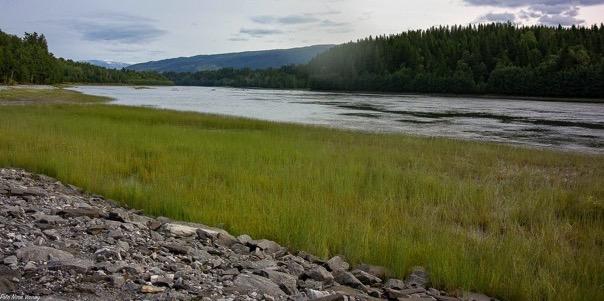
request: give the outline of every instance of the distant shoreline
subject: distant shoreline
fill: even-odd
[[[155,87],[159,86],[176,87],[180,86],[185,87],[198,87],[221,88],[247,89],[262,90],[282,90],[318,92],[329,93],[352,94],[384,95],[403,96],[431,96],[436,97],[459,98],[498,99],[520,100],[533,101],[560,102],[587,103],[604,103],[604,99],[586,98],[566,98],[543,96],[529,96],[507,95],[483,94],[457,94],[435,93],[416,93],[368,91],[338,90],[320,90],[302,89],[282,88],[247,87],[229,86],[212,86],[190,85],[161,85],[157,84],[145,85],[138,85],[119,83],[112,84],[110,83],[63,83],[65,84],[47,85],[28,84],[6,85],[0,85],[0,88],[5,87],[24,87],[47,86],[52,86],[60,88],[67,88],[75,86],[124,86],[141,87],[148,86]]]

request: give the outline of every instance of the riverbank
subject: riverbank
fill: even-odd
[[[63,104],[59,105],[3,106],[0,110],[0,166],[15,166],[46,174],[124,203],[153,215],[220,226],[235,234],[245,233],[274,240],[285,246],[308,251],[325,258],[344,253],[352,264],[366,262],[389,267],[395,276],[405,277],[413,266],[423,265],[431,273],[434,286],[447,291],[462,289],[482,292],[507,300],[599,300],[604,296],[601,286],[604,264],[600,261],[604,231],[603,191],[600,182],[604,175],[603,156],[528,149],[496,144],[384,134],[371,134],[202,114],[96,104],[80,105]]]
[[[458,291],[453,295],[430,287],[429,276],[423,268],[417,267],[404,280],[386,277],[384,267],[365,265],[352,267],[339,255],[326,261],[305,252],[290,251],[275,242],[264,239],[253,239],[248,235],[233,236],[223,230],[199,224],[177,222],[164,217],[156,218],[142,215],[140,211],[121,207],[101,196],[84,194],[78,187],[63,184],[55,179],[20,170],[0,168],[0,228],[0,256],[4,265],[0,265],[0,293],[21,296],[61,298],[83,300],[139,300],[151,298],[155,300],[197,300],[204,297],[208,300],[227,298],[234,300],[384,300],[402,298],[426,298],[433,300],[474,300],[487,297],[480,294]]]

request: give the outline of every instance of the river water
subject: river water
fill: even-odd
[[[412,95],[313,92],[307,91],[171,86],[140,89],[126,86],[78,86],[71,89],[89,94],[113,97],[115,105],[144,106],[148,107],[229,115],[275,121],[322,125],[331,127],[376,132],[393,132],[427,136],[434,136],[497,142],[593,153],[604,153],[604,103],[553,102],[505,99],[489,99],[466,97],[447,97]]]

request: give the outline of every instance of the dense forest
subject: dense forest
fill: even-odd
[[[170,84],[172,83],[160,74],[152,72],[137,72],[129,70],[112,70],[92,65],[88,63],[76,62],[55,57],[48,50],[47,42],[44,36],[36,33],[25,33],[23,38],[0,31],[0,83],[5,84],[49,84],[75,82],[80,83],[112,83],[135,84]]]
[[[409,31],[395,35],[372,37],[336,46],[316,57],[307,65],[291,66],[268,70],[226,69],[193,73],[165,73],[168,78],[181,85],[240,86],[278,88],[307,88],[319,90],[344,90],[435,93],[527,95],[533,96],[588,97],[604,98],[604,25],[588,27],[576,27],[518,26],[509,23],[443,27]]]

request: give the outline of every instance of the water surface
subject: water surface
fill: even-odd
[[[79,86],[72,89],[89,94],[113,97],[116,105],[148,106],[150,107],[238,116],[275,121],[322,125],[339,128],[376,132],[396,132],[419,135],[490,141],[575,151],[604,153],[604,103],[553,102],[507,99],[489,99],[466,97],[447,97],[412,95],[313,92],[309,91],[170,86],[145,89],[123,86]]]

